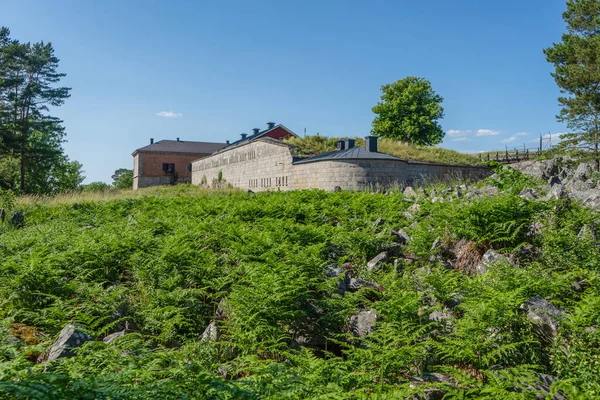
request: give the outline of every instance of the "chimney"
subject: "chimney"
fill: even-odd
[[[150,138],[150,144],[154,144],[154,138]]]
[[[378,137],[376,136],[366,136],[365,139],[365,147],[368,152],[378,152],[377,143]]]
[[[252,131],[253,129],[253,134],[255,135],[259,133],[260,131],[260,129],[258,128],[253,128]]]
[[[178,137],[176,138],[177,142],[180,142],[180,138]]]
[[[269,128],[267,128],[268,130],[273,129],[273,128],[275,125],[275,123],[273,122],[267,122],[267,126]]]
[[[246,133],[242,133],[241,136],[241,138],[242,140],[246,139],[247,135]]]
[[[344,140],[338,140],[336,143],[337,150],[340,151],[345,149],[345,144]]]
[[[346,149],[349,149],[354,148],[355,144],[355,140],[353,139],[346,139],[345,141],[345,145]]]
[[[229,145],[230,143],[230,141],[228,140],[226,140],[226,144]]]

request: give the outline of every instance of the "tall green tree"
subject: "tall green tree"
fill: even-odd
[[[371,109],[377,115],[373,121],[371,131],[374,135],[391,138],[419,145],[433,145],[441,142],[444,137],[444,133],[438,121],[444,117],[444,111],[442,106],[443,98],[434,92],[430,82],[422,78],[414,77],[407,77],[396,82],[382,86],[381,101]]]
[[[57,72],[59,60],[55,55],[51,43],[22,43],[10,38],[9,28],[1,28],[0,33],[0,127],[0,133],[2,141],[1,149],[6,156],[10,156],[19,160],[19,188],[21,192],[27,192],[26,178],[28,167],[32,166],[41,154],[35,146],[31,136],[42,135],[55,144],[56,151],[60,153],[64,134],[61,120],[50,115],[50,107],[60,107],[70,95],[70,88],[58,85],[65,74]]]
[[[567,33],[562,35],[562,41],[544,50],[547,60],[555,66],[555,71],[552,75],[563,94],[558,100],[561,106],[560,112],[557,116],[557,120],[566,124],[574,132],[562,136],[563,140],[561,146],[586,150],[591,153],[596,165],[596,169],[600,170],[599,144],[600,134],[600,0],[568,0],[567,9],[563,14],[563,18],[567,25]]]
[[[113,179],[112,187],[119,189],[131,189],[133,186],[133,170],[124,168],[121,168],[116,170],[114,174],[110,177]]]

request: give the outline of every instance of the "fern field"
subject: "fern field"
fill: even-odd
[[[187,185],[144,194],[95,201],[18,203],[26,222],[19,230],[6,221],[0,227],[0,399],[467,399],[600,398],[600,256],[595,232],[600,228],[600,216],[568,200],[526,200],[509,187],[492,196],[456,196],[448,192],[443,202],[431,200],[433,191],[442,192],[441,187],[430,187],[415,200],[400,193],[364,193],[307,191],[280,193],[203,192]],[[563,312],[555,338],[544,340],[522,306],[537,295]],[[48,351],[64,326],[75,323],[93,339],[76,348],[74,356],[47,361]],[[377,319],[366,332],[358,333],[352,322],[368,310]],[[502,257],[479,273],[474,269],[491,248]],[[370,268],[368,262],[383,251],[389,256]],[[106,344],[103,340],[107,335],[123,331],[124,335]],[[208,336],[204,330],[213,322],[219,333]],[[391,233],[402,229],[409,238],[403,241]]]

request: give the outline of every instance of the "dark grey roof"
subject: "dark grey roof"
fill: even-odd
[[[167,152],[176,153],[199,154],[211,154],[228,145],[225,143],[203,142],[167,140],[162,140],[135,150],[134,154],[138,152]]]
[[[366,148],[361,146],[343,150],[338,150],[319,154],[315,156],[301,159],[293,162],[293,164],[300,164],[324,161],[332,161],[355,160],[361,159],[370,160],[387,160],[406,161],[394,156],[378,152],[370,152],[366,150]]]
[[[273,126],[273,128],[260,131],[256,134],[249,135],[244,139],[240,139],[231,143],[227,145],[226,149],[233,147],[239,146],[244,144],[255,140],[276,129],[280,127],[284,129],[292,135],[298,137],[295,133],[287,128],[281,124]]]

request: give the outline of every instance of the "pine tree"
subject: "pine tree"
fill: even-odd
[[[592,151],[597,170],[600,170],[599,144],[600,134],[600,0],[568,0],[567,9],[563,14],[563,18],[567,25],[567,33],[563,34],[562,41],[544,50],[547,60],[555,65],[555,71],[552,75],[564,96],[559,97],[559,102],[562,108],[557,118],[559,122],[565,122],[569,128],[576,132],[564,135],[562,146]]]

